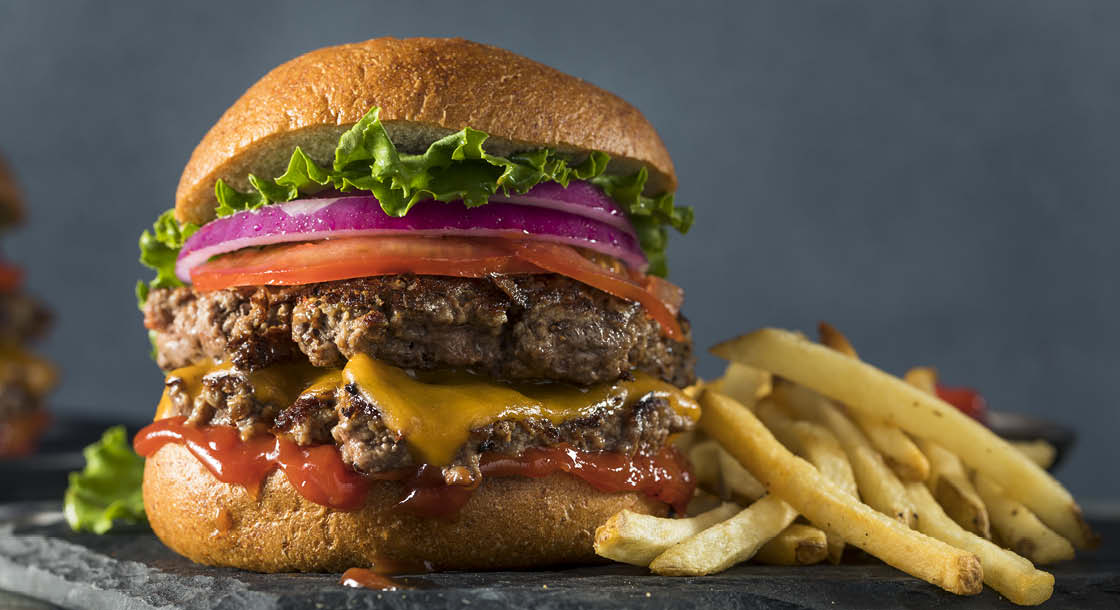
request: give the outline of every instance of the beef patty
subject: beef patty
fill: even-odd
[[[189,425],[223,425],[236,427],[245,439],[270,432],[303,446],[332,443],[338,445],[343,460],[357,471],[369,474],[396,470],[416,466],[405,439],[397,436],[383,423],[380,412],[352,385],[343,386],[332,392],[304,395],[290,405],[269,404],[256,399],[246,373],[233,369],[212,373],[202,378],[201,391],[192,399],[181,379],[173,378],[167,382],[171,406],[166,416],[185,416]],[[471,431],[469,438],[443,470],[448,483],[481,476],[478,462],[483,454],[516,455],[529,448],[565,444],[582,451],[651,455],[664,446],[669,435],[691,429],[694,422],[674,412],[667,399],[650,394],[631,405],[604,405],[586,417],[557,424],[545,420],[503,420]]]
[[[623,300],[560,275],[545,274],[465,278],[405,275],[367,278],[291,287],[248,287],[197,293],[189,287],[154,290],[145,305],[145,325],[154,332],[158,364],[166,370],[190,365],[205,357],[229,362],[247,371],[306,357],[317,367],[340,366],[359,352],[403,368],[468,368],[498,379],[550,379],[585,385],[614,380],[635,369],[682,387],[695,380],[689,325],[681,318],[685,342],[670,341],[639,304]]]

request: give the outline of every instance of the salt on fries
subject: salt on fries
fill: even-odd
[[[699,432],[678,440],[692,458],[700,489],[690,508],[704,512],[691,518],[667,519],[621,511],[596,531],[595,548],[600,555],[670,575],[701,575],[716,572],[748,559],[778,565],[808,565],[826,559],[838,563],[849,543],[904,571],[957,594],[977,594],[985,582],[1015,604],[1038,604],[1051,597],[1054,578],[1033,566],[1072,558],[1075,546],[1089,546],[1096,541],[1071,496],[1042,469],[1052,464],[1056,450],[1043,441],[1010,445],[935,396],[936,372],[928,367],[913,368],[902,381],[862,362],[848,339],[831,325],[820,325],[821,345],[812,344],[800,334],[766,329],[717,345],[712,352],[731,361],[723,378],[692,387],[703,408]],[[813,524],[794,523],[799,514]],[[722,503],[717,496],[747,504]]]
[[[712,352],[718,356],[767,371],[806,386],[844,404],[848,408],[883,420],[915,436],[935,442],[956,454],[970,467],[1003,485],[1007,495],[1029,507],[1046,524],[1080,548],[1095,546],[1096,539],[1069,492],[1040,467],[983,426],[945,402],[867,364],[806,340],[792,333],[775,329],[763,329],[716,346]]]

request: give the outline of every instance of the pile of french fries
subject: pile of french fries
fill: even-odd
[[[679,443],[692,461],[699,489],[686,518],[661,518],[621,511],[596,530],[595,551],[605,558],[642,566],[662,575],[700,576],[719,572],[746,560],[787,566],[840,561],[849,543],[899,569],[958,595],[977,594],[985,583],[1016,605],[1037,605],[1051,598],[1054,576],[1034,567],[1070,559],[1076,548],[1094,547],[1096,540],[1071,495],[1045,471],[1054,458],[1054,448],[1043,441],[1011,445],[936,396],[936,372],[928,367],[913,368],[902,380],[860,361],[848,339],[829,325],[820,324],[821,345],[795,333],[767,328],[717,345],[712,352],[730,362],[724,377],[689,389],[704,407],[699,432]]]

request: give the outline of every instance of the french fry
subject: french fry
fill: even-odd
[[[718,443],[710,438],[693,445],[688,454],[693,467],[693,475],[700,488],[727,500],[735,499],[750,503],[767,494],[765,488],[748,472],[731,457]]]
[[[1011,441],[1010,444],[1043,469],[1049,469],[1054,463],[1057,456],[1057,449],[1049,442],[1042,439],[1030,441]]]
[[[851,466],[845,453],[833,434],[818,424],[806,421],[796,421],[786,415],[777,404],[767,397],[759,402],[756,408],[757,416],[782,444],[814,465],[820,473],[836,484],[853,498],[859,499],[857,486]],[[831,530],[826,530],[829,561],[834,564],[839,563],[842,557],[845,544],[842,537]]]
[[[811,388],[844,404],[851,410],[865,413],[898,426],[913,436],[933,440],[960,457],[965,463],[1002,484],[1007,494],[1028,506],[1045,523],[1072,542],[1075,547],[1087,548],[1096,545],[1096,538],[1071,495],[1050,475],[982,425],[945,402],[869,365],[810,342],[792,333],[775,329],[763,329],[717,345],[711,350],[715,355],[766,370]]]
[[[890,565],[953,593],[965,595],[978,593],[982,588],[982,567],[975,556],[915,531],[861,503],[824,476],[806,461],[795,456],[778,442],[763,424],[747,409],[732,399],[707,390],[700,396],[704,409],[699,426],[716,439],[770,490],[819,527],[836,531],[848,542],[879,558]]]
[[[1052,597],[1054,579],[1051,574],[1035,569],[1031,562],[986,540],[966,531],[946,515],[925,486],[920,483],[907,483],[907,489],[919,512],[919,531],[972,553],[978,557],[983,567],[983,581],[1012,602],[1021,605],[1037,605]]]
[[[792,566],[793,565],[809,565],[819,563],[828,556],[828,548],[825,533],[818,528],[798,523],[793,523],[759,549],[753,560],[763,564]]]
[[[660,575],[679,576],[700,576],[719,572],[750,558],[766,543],[792,523],[798,513],[784,501],[773,495],[768,495],[730,518],[712,526],[670,547],[649,564],[651,571]]]
[[[836,328],[827,322],[822,321],[818,323],[818,335],[821,344],[850,357],[858,359],[859,357],[857,352],[848,338]]]
[[[686,453],[692,466],[692,475],[699,489],[718,496],[723,497],[723,488],[718,455],[721,450],[717,442],[709,439],[693,443]]]
[[[856,422],[866,435],[873,446],[881,453],[888,464],[903,481],[923,481],[929,476],[929,463],[925,456],[908,436],[896,427],[860,413],[851,413],[847,414]],[[830,324],[822,321],[817,325],[821,344],[850,357],[858,359],[858,354],[846,336]]]
[[[914,524],[914,510],[903,485],[856,425],[834,404],[809,389],[786,382],[775,386],[773,396],[775,400],[791,408],[799,417],[817,422],[830,430],[845,450],[854,473],[860,496],[865,503],[885,514],[899,520],[912,528]]]
[[[724,503],[718,507],[691,518],[663,518],[640,514],[625,510],[615,514],[603,525],[595,529],[594,550],[600,556],[620,562],[647,567],[651,561],[670,547],[679,542],[733,516],[740,511],[740,507],[732,503]]]
[[[990,520],[986,506],[971,482],[960,459],[955,455],[932,441],[919,439],[919,445],[929,459],[931,466],[931,476],[925,483],[948,515],[966,530],[986,539],[991,539]]]
[[[931,467],[930,477],[926,482],[930,490],[949,516],[966,530],[990,540],[991,536],[989,515],[986,507],[970,480],[960,458],[936,443],[925,439],[918,439],[919,446],[929,460]],[[937,372],[930,367],[916,367],[904,374],[904,380],[928,394],[936,395]]]
[[[708,385],[715,390],[733,398],[750,408],[754,402],[770,392],[772,377],[770,373],[748,366],[733,362],[728,364],[722,377]]]
[[[758,480],[720,446],[718,458],[723,486],[727,496],[733,499],[749,502],[757,500],[766,495],[766,490]]]
[[[900,479],[908,481],[924,481],[929,475],[930,465],[927,458],[912,440],[896,426],[892,426],[858,412],[849,411],[849,415],[861,428],[874,448],[880,452],[887,463]]]
[[[1007,497],[995,482],[978,472],[975,476],[975,486],[981,497],[988,507],[992,528],[1001,544],[1038,565],[1045,565],[1074,558],[1074,550],[1070,542],[1047,527],[1024,505]]]

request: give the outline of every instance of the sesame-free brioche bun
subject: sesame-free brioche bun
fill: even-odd
[[[269,475],[257,497],[241,486],[219,482],[185,447],[177,444],[166,444],[146,461],[143,485],[144,504],[152,529],[168,547],[196,562],[262,572],[340,572],[352,567],[368,567],[379,560],[418,565],[427,560],[440,570],[518,568],[600,561],[591,548],[595,529],[622,508],[645,514],[667,515],[668,506],[637,493],[605,494],[569,474],[556,474],[541,478],[486,478],[453,520],[423,518],[392,509],[403,489],[399,482],[374,482],[365,507],[353,512],[336,511],[310,502],[297,493],[280,469]]]
[[[0,156],[0,226],[4,226],[22,221],[25,213],[22,194],[11,172],[4,159]]]
[[[316,50],[289,61],[272,70],[244,93],[222,116],[196,147],[183,173],[176,194],[176,217],[183,222],[202,223],[214,218],[214,185],[219,178],[242,190],[249,188],[248,174],[271,178],[282,174],[296,145],[320,164],[328,165],[340,135],[376,105],[393,141],[403,152],[421,152],[434,140],[468,126],[491,134],[485,148],[496,155],[547,147],[578,157],[590,150],[604,151],[613,157],[608,172],[631,173],[645,165],[651,176],[646,188],[653,193],[676,190],[674,166],[658,134],[639,111],[620,98],[589,83],[503,49],[459,39],[410,38],[382,38]]]

